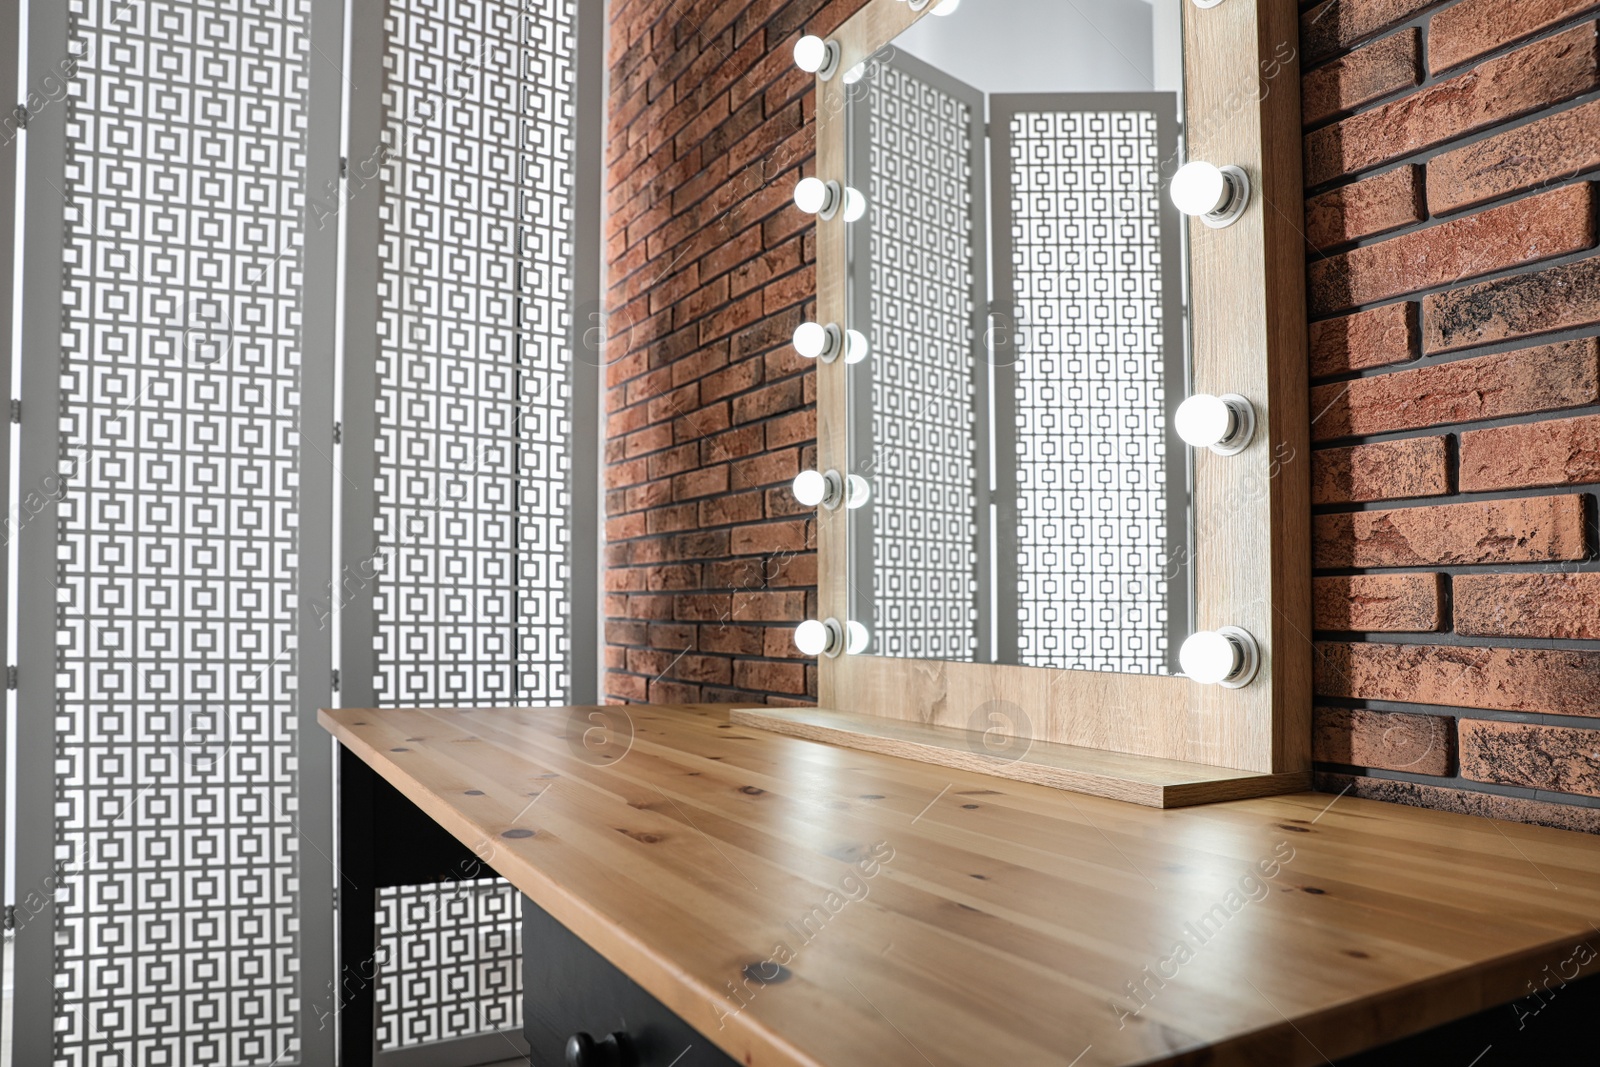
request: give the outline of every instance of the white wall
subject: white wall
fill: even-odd
[[[1170,27],[1171,17],[1154,18],[1150,0],[963,0],[957,11],[948,17],[926,16],[894,42],[895,49],[906,51],[986,93],[1133,91],[1176,88],[1176,71],[1155,72],[1157,22]],[[1165,17],[1175,15],[1179,0],[1155,0]],[[1160,47],[1165,69],[1177,59],[1170,47]]]

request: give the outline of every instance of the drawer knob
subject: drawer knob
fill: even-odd
[[[610,1034],[599,1042],[586,1033],[580,1031],[569,1038],[566,1047],[565,1060],[568,1067],[634,1067],[634,1060],[625,1034],[620,1032]]]

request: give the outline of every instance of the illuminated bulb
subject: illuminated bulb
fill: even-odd
[[[861,362],[869,356],[870,348],[867,338],[861,331],[851,329],[846,331],[845,354],[845,363],[854,365]]]
[[[798,354],[806,358],[821,358],[826,362],[831,362],[836,356],[841,346],[841,332],[837,326],[830,324],[826,326],[811,322],[805,322],[798,327],[793,336],[793,344]]]
[[[853,620],[849,620],[846,625],[846,653],[852,655],[859,655],[865,652],[870,644],[870,634],[866,627],[860,622]]]
[[[807,507],[816,507],[827,497],[827,480],[823,474],[814,470],[807,470],[799,473],[793,481],[792,490],[795,497],[800,504]]]
[[[935,16],[948,16],[955,13],[960,6],[961,0],[944,0],[932,9],[931,14]]]
[[[796,627],[794,634],[795,646],[806,656],[818,656],[825,652],[829,642],[829,634],[825,623],[815,620],[806,620]]]
[[[844,191],[843,206],[843,217],[846,222],[856,222],[866,214],[867,202],[863,194],[852,187],[846,187]]]
[[[808,469],[797,475],[792,485],[792,491],[797,501],[802,505],[808,507],[822,506],[830,510],[836,509],[845,499],[847,482],[837,471],[831,470],[824,473]]]
[[[1201,631],[1191,634],[1183,643],[1178,654],[1181,672],[1197,683],[1235,688],[1248,684],[1258,671],[1259,649],[1253,637],[1243,630],[1233,627],[1225,627],[1218,631]]]
[[[1253,405],[1245,398],[1236,394],[1227,394],[1220,397],[1207,394],[1195,394],[1184,401],[1174,414],[1174,429],[1182,440],[1195,448],[1208,448],[1220,455],[1238,454],[1249,444],[1254,432],[1255,420]]]
[[[794,202],[801,211],[827,219],[832,219],[842,195],[838,183],[832,181],[826,182],[814,177],[807,177],[797,183],[794,194]]]
[[[1239,167],[1229,165],[1221,167],[1202,161],[1191,161],[1179,169],[1170,181],[1169,194],[1175,206],[1186,215],[1198,217],[1209,227],[1222,228],[1237,220],[1248,205],[1250,194],[1249,179]]]
[[[871,490],[870,483],[860,475],[851,474],[846,477],[846,505],[848,509],[855,510],[865,505],[871,498]]]
[[[845,72],[843,81],[847,85],[852,85],[857,83],[865,76],[866,70],[866,66],[864,62],[855,65]]]
[[[825,621],[808,620],[797,626],[794,632],[795,645],[804,655],[811,656],[826,655],[832,657],[839,655],[844,648],[846,641],[844,629],[836,619],[829,619]]]
[[[838,67],[840,51],[838,44],[813,35],[805,35],[796,43],[793,54],[796,65],[802,70],[809,73],[818,74],[825,80],[829,79]]]

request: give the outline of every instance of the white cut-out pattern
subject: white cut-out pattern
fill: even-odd
[[[881,655],[971,661],[977,651],[976,452],[973,364],[972,114],[968,104],[890,65],[881,64],[870,84],[870,187],[871,459],[867,472],[876,493],[872,505],[873,651]]]
[[[570,690],[569,596],[571,421],[570,321],[575,97],[575,0],[392,0],[387,26],[386,143],[392,151],[381,210],[377,545],[381,569],[375,597],[378,701],[385,706],[561,704]],[[520,1026],[519,917],[511,914],[501,967],[510,975],[508,990],[404,980],[390,985],[380,1012],[380,1049]],[[386,935],[380,957],[404,961],[407,939],[443,938],[447,931],[407,925]],[[414,895],[449,893],[446,885],[379,891],[380,907],[390,911]]]
[[[303,0],[139,3],[71,0],[69,33],[78,62],[67,111],[62,351],[56,738],[55,1067],[283,1064],[296,1061],[299,997],[294,689],[298,332],[308,4]]]
[[[381,895],[378,913],[379,956],[376,986],[379,1049],[413,1046],[453,1036],[511,1029],[520,1025],[520,894],[505,880],[491,878],[385,890]]]
[[[1011,254],[1015,294],[1018,527],[1018,661],[1026,665],[1143,673],[1165,672],[1168,655],[1167,498],[1163,284],[1157,115],[1152,112],[1064,111],[1015,114],[1010,123]]]

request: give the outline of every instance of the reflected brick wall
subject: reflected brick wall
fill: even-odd
[[[793,650],[792,627],[816,609],[813,513],[796,505],[787,487],[800,469],[814,464],[815,394],[810,362],[795,355],[788,338],[813,307],[814,227],[791,203],[793,186],[812,164],[813,78],[794,68],[791,48],[804,31],[827,34],[861,3],[618,0],[610,5],[606,362],[606,693],[612,700],[813,702],[816,668]]]

